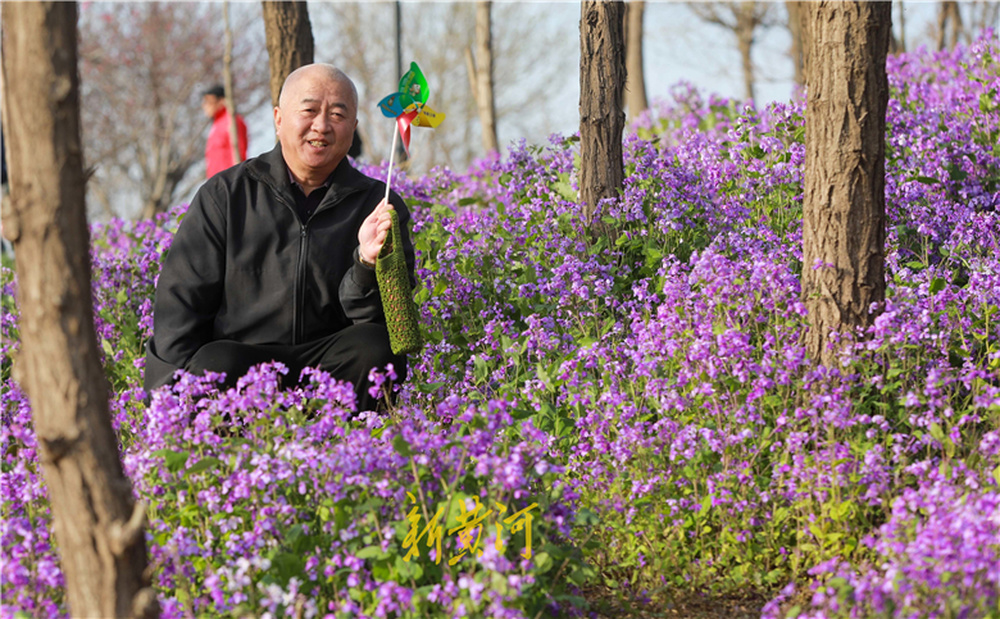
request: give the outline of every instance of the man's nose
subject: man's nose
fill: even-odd
[[[324,133],[328,132],[333,126],[328,114],[322,113],[321,114],[317,114],[312,123],[312,129],[317,132]]]

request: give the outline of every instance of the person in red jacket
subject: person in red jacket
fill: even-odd
[[[230,138],[230,119],[227,107],[225,103],[225,93],[223,85],[215,85],[203,92],[202,103],[202,108],[206,116],[213,120],[205,148],[206,178],[210,178],[217,173],[229,168],[247,158],[247,129],[243,118],[238,113],[236,118],[239,147],[240,161],[234,161]]]

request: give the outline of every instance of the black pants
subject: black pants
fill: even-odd
[[[208,343],[198,350],[184,368],[191,373],[200,374],[207,370],[226,373],[226,387],[233,387],[252,365],[278,360],[289,368],[284,387],[297,385],[302,368],[317,367],[328,372],[335,378],[350,382],[354,387],[358,400],[358,411],[375,410],[378,399],[370,397],[368,375],[373,367],[381,369],[389,363],[393,364],[398,378],[396,382],[402,382],[406,376],[406,357],[392,354],[386,326],[372,323],[361,323],[346,328],[336,333],[318,340],[297,345],[253,345],[230,340],[219,340]]]

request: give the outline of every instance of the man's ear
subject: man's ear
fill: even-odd
[[[281,122],[281,115],[279,107],[274,107],[274,122],[276,134],[280,130]]]

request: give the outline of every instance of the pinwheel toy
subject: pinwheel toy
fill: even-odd
[[[434,128],[440,124],[445,116],[426,105],[429,94],[427,82],[416,62],[411,62],[410,69],[399,80],[398,91],[389,95],[380,101],[378,106],[386,117],[397,119],[390,156],[386,186],[386,200],[389,194],[394,155],[398,137],[402,138],[404,147],[408,153],[411,126]]]

